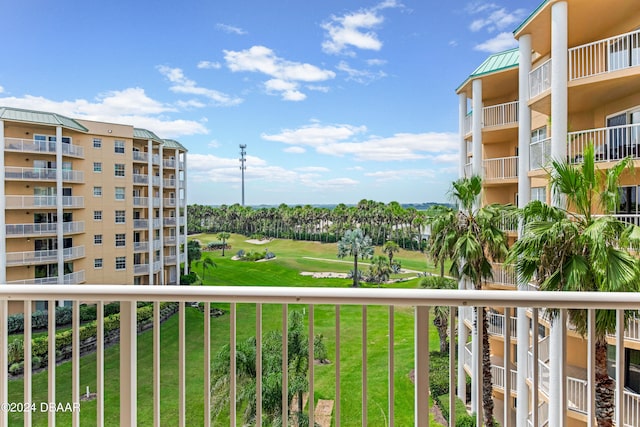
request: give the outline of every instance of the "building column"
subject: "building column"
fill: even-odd
[[[187,234],[187,207],[186,203],[187,195],[187,160],[186,152],[183,153],[183,173],[184,185],[182,191],[181,197],[177,200],[181,208],[183,198],[185,202],[184,211],[184,238],[185,236],[184,253],[185,260],[184,267],[184,273],[185,275],[189,273],[189,268],[187,254],[187,240],[186,242]],[[178,195],[180,196],[180,189],[178,186]],[[179,186],[179,180],[178,183]]]
[[[552,59],[551,68],[551,155],[554,160],[566,161],[567,151],[567,126],[568,104],[567,100],[568,40],[568,8],[566,0],[552,4],[551,11],[551,55]],[[566,310],[560,310],[560,316],[551,324],[549,357],[550,361],[549,408],[549,425],[565,425],[566,407],[566,400],[565,357],[564,348],[566,344],[565,321]],[[554,200],[553,203],[563,205],[563,201]]]
[[[56,208],[57,222],[56,226],[57,240],[57,248],[58,284],[64,284],[64,240],[63,217],[64,209],[63,186],[63,175],[62,136],[62,127],[57,125],[56,130]]]
[[[477,175],[483,178],[482,145],[483,108],[482,87],[482,81],[478,79],[472,81],[472,149],[473,153],[472,166],[472,171],[473,175]]]
[[[523,208],[530,202],[531,190],[530,180],[527,173],[530,167],[531,113],[528,105],[529,95],[529,74],[531,70],[531,36],[527,34],[519,37],[519,66],[518,141],[518,208]],[[516,409],[516,425],[527,425],[528,419],[530,397],[527,382],[527,367],[529,340],[529,320],[527,316],[526,308],[519,307],[517,311],[517,386],[518,405]],[[527,290],[528,284],[518,276],[518,290]],[[523,236],[521,224],[518,231],[519,237]]]
[[[467,98],[465,93],[459,93],[459,146],[460,150],[459,165],[459,177],[465,177],[465,167],[467,160],[467,152],[465,134],[465,121],[467,113]]]
[[[154,285],[154,228],[154,219],[155,221],[153,204],[154,199],[153,186],[153,141],[148,139],[148,145],[147,149],[148,153],[147,164],[147,173],[148,179],[147,188],[148,198],[147,215],[149,219],[148,222],[148,259],[149,271],[148,275],[149,285]]]
[[[165,276],[164,253],[164,189],[163,150],[163,146],[161,143],[159,146],[159,172],[160,178],[159,187],[160,201],[159,208],[161,225],[160,230],[159,238],[160,244],[160,263],[161,267],[160,270],[159,284],[163,285],[166,284]]]
[[[468,330],[464,322],[465,314],[469,307],[458,307],[458,358],[457,391],[457,395],[462,401],[466,403],[466,372],[464,368],[464,357],[466,349],[465,345],[468,339]],[[457,286],[462,290],[466,289],[465,279],[460,279]]]
[[[6,274],[6,240],[5,233],[0,233],[0,283],[7,283]],[[0,154],[0,171],[4,171],[5,167],[4,156],[5,143],[4,128],[4,121],[0,119],[0,142],[2,149],[2,154]],[[0,224],[6,224],[5,199],[5,186],[0,184]]]
[[[175,244],[176,264],[176,278],[177,284],[179,284],[181,272],[180,267],[180,153],[178,149],[175,149],[174,154],[175,164],[174,168],[175,190],[174,196],[176,200],[176,203],[174,208],[176,223],[174,226],[174,233],[176,240]]]

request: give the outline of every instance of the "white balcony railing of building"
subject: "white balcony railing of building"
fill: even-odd
[[[472,126],[473,114],[474,113],[470,112],[465,116],[464,121],[464,128],[463,130],[465,135],[470,133],[472,130]]]
[[[133,159],[134,161],[143,162],[147,162],[148,160],[148,155],[146,152],[142,152],[137,150],[134,150],[133,153]]]
[[[133,197],[133,206],[138,207],[147,207],[149,202],[148,197]]]
[[[57,233],[57,223],[29,223],[25,224],[6,224],[6,233],[7,237],[24,237],[31,236],[54,235]],[[63,234],[69,234],[80,233],[84,232],[85,226],[84,221],[63,222]]]
[[[32,139],[5,138],[5,151],[21,152],[42,153],[56,154],[56,141],[36,141]],[[62,143],[62,154],[68,156],[82,158],[84,157],[84,147],[66,143]]]
[[[551,156],[551,137],[530,143],[530,170],[535,170],[542,169],[547,166],[547,162],[548,163]]]
[[[504,336],[505,332],[505,315],[498,313],[490,312],[486,314],[489,325],[488,332],[493,335]],[[517,338],[517,317],[510,317],[511,326],[511,338]]]
[[[133,245],[134,252],[145,252],[149,250],[149,242],[147,241],[142,241],[138,242],[134,242]]]
[[[571,132],[567,135],[569,141],[567,151],[569,162],[574,163],[581,163],[586,146],[594,145],[595,162],[617,161],[629,156],[635,159],[640,159],[640,124],[623,125]]]
[[[467,163],[466,165],[465,163],[464,172],[466,177],[471,177],[473,173],[473,167],[472,163]]]
[[[492,282],[500,285],[507,286],[517,287],[517,275],[513,268],[508,268],[507,265],[500,263],[491,263],[492,267],[492,273],[493,277]]]
[[[177,223],[177,219],[174,217],[164,217],[163,220],[163,225],[166,226],[175,226]]]
[[[148,228],[148,224],[149,224],[147,219],[134,219],[133,222],[134,229],[144,229]]]
[[[164,198],[164,206],[171,207],[175,207],[176,205],[176,198]]]
[[[163,180],[163,186],[166,188],[175,188],[176,182],[176,180],[174,179],[169,178]]]
[[[317,376],[313,352],[313,340],[320,327],[315,318],[316,309],[334,313],[335,353],[330,355],[334,361],[335,385],[330,397],[335,401],[334,414],[341,414],[342,402],[341,375],[354,370],[352,365],[341,367],[341,339],[354,332],[341,323],[340,312],[350,305],[362,310],[360,350],[357,357],[362,374],[361,389],[348,398],[360,399],[359,412],[363,425],[369,425],[367,418],[372,405],[368,387],[369,365],[375,362],[386,366],[387,401],[376,401],[376,410],[382,410],[388,425],[395,425],[395,353],[411,354],[415,372],[413,397],[412,426],[429,426],[429,310],[435,305],[457,307],[528,307],[634,310],[640,305],[640,295],[632,293],[531,292],[399,289],[304,288],[300,287],[156,286],[145,287],[104,285],[39,287],[7,285],[0,287],[0,367],[0,403],[33,400],[33,382],[30,374],[24,376],[24,391],[9,387],[7,326],[9,300],[25,301],[25,309],[30,318],[31,302],[45,300],[54,305],[56,301],[71,301],[73,308],[71,374],[71,402],[62,402],[82,406],[80,383],[79,303],[93,302],[97,304],[95,373],[83,371],[83,382],[95,375],[95,420],[84,419],[86,423],[105,425],[104,301],[120,301],[120,353],[118,414],[120,425],[138,425],[138,399],[157,409],[167,399],[173,399],[180,424],[185,426],[187,402],[197,400],[200,414],[189,413],[189,418],[200,419],[202,425],[211,426],[211,359],[217,348],[211,337],[223,332],[219,330],[212,334],[210,315],[211,303],[229,303],[228,337],[220,340],[231,345],[231,355],[237,352],[238,304],[252,304],[248,308],[255,311],[256,337],[263,337],[263,305],[275,305],[282,313],[282,329],[286,332],[288,312],[292,305],[303,306],[309,338],[308,401],[314,403]],[[153,375],[148,395],[138,395],[138,340],[136,314],[137,301],[153,301]],[[167,393],[161,388],[162,369],[168,361],[160,359],[160,351],[166,339],[177,342],[178,393]],[[376,343],[377,351],[368,354],[369,308],[381,307],[387,313],[386,342]],[[56,394],[55,321],[49,321],[47,402],[59,402],[60,396]],[[594,403],[580,399],[592,384],[569,380],[566,404],[568,408],[585,408],[585,413],[594,414]],[[160,305],[162,301],[178,302],[178,325],[170,337],[160,333]],[[198,380],[187,374],[185,341],[195,339],[203,344],[204,362],[200,367],[190,365],[188,371],[202,370],[202,377]],[[414,320],[413,339],[396,340],[395,316],[397,308],[405,312],[411,306]],[[620,414],[625,414],[624,425],[637,425],[638,398],[630,393],[615,393],[624,397],[615,405]],[[204,305],[203,328],[186,328],[186,302],[199,301]],[[289,406],[288,369],[282,369],[283,394],[281,404],[284,409]],[[24,372],[31,372],[33,363],[30,346],[24,345]],[[231,375],[228,400],[235,403],[238,396],[236,377]],[[233,404],[228,406],[229,424],[235,426],[239,421],[237,407]],[[257,397],[261,395],[262,366],[255,365]],[[472,358],[471,347],[467,347],[463,359],[465,364],[482,363],[481,358]],[[504,385],[504,369],[492,369],[497,386]],[[71,412],[72,425],[80,425],[81,415],[89,412],[80,410]],[[161,425],[160,409],[150,412],[155,425]],[[541,371],[540,389],[549,384],[548,372]],[[262,340],[257,338],[256,360],[262,360]],[[309,405],[308,414],[310,425],[315,421],[314,405]],[[8,425],[8,411],[1,411],[0,424]],[[24,342],[32,342],[32,329],[24,330]],[[236,372],[236,358],[231,358],[229,369]],[[25,424],[30,425],[32,415],[25,413]],[[283,333],[283,349],[287,348],[287,332]],[[546,419],[545,414],[536,411],[537,419]],[[257,417],[261,417],[262,405],[257,404]],[[53,425],[56,416],[53,412],[48,421]],[[376,328],[380,328],[380,318],[375,318]],[[456,371],[456,366],[448,366],[451,373]],[[341,425],[339,416],[332,425]],[[452,316],[451,333],[456,325]]]
[[[176,165],[176,160],[174,159],[163,159],[163,167],[175,169]]]
[[[12,285],[47,285],[58,284],[58,277],[45,277],[43,278],[24,279],[20,280],[8,281],[7,284]],[[76,272],[63,275],[63,283],[67,285],[71,285],[80,284],[85,282],[85,270],[81,270]]]
[[[28,196],[10,195],[5,197],[7,209],[19,209],[45,207],[57,207],[57,196]],[[70,208],[84,208],[84,196],[62,196],[62,206]]]
[[[149,264],[135,264],[134,267],[134,274],[137,275],[144,274],[148,274],[149,272]]]
[[[501,126],[518,123],[518,101],[511,102],[485,107],[483,109],[483,127],[486,128],[498,126]]]
[[[518,156],[513,156],[511,157],[496,158],[488,159],[483,161],[484,171],[484,177],[485,181],[511,179],[517,179],[518,173]]]
[[[144,174],[133,174],[133,183],[136,184],[140,184],[144,185],[149,183],[148,175]]]
[[[39,251],[9,252],[6,255],[6,262],[7,266],[16,266],[48,263],[57,262],[58,250],[41,250]],[[85,256],[85,249],[83,245],[63,249],[63,259],[66,261],[80,258]]]
[[[12,180],[43,181],[56,181],[57,177],[57,169],[53,168],[33,168],[13,167],[7,166],[5,169],[5,180]],[[84,173],[80,171],[62,169],[62,179],[66,182],[76,182],[80,183],[84,182]]]
[[[588,77],[595,76],[640,65],[640,29],[626,34],[617,35],[612,37],[569,49],[569,80],[575,80]]]
[[[551,58],[531,71],[529,75],[529,95],[531,99],[541,94],[547,90],[551,88]]]

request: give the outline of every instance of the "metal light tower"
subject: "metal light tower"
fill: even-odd
[[[240,151],[240,167],[242,175],[242,205],[244,208],[245,204],[245,198],[244,177],[244,172],[246,169],[246,164],[245,166],[246,158],[245,159],[246,152],[245,150],[247,146],[246,144],[241,144],[239,145]]]

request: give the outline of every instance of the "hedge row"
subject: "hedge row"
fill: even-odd
[[[18,313],[8,317],[8,334],[18,334],[24,332],[24,313]],[[62,326],[70,324],[72,320],[72,307],[69,306],[55,307],[56,326]],[[39,310],[32,313],[32,328],[36,330],[41,329],[46,329],[48,326],[48,310]],[[82,323],[97,320],[96,305],[80,305],[80,320]],[[104,311],[106,317],[119,312],[119,301],[105,305]]]
[[[11,365],[22,362],[24,357],[23,344],[23,339],[17,339],[8,345],[8,363]],[[47,336],[37,337],[32,339],[32,355],[46,361],[48,355],[48,346],[49,340]],[[65,348],[72,346],[73,330],[57,331],[55,341],[56,353],[62,353]],[[104,331],[105,335],[112,331],[120,329],[120,314],[118,305],[118,312],[104,317]],[[153,305],[148,303],[143,303],[137,309],[137,320],[138,324],[149,322],[153,316]],[[95,320],[83,325],[79,329],[79,338],[81,342],[97,336],[97,326]],[[178,303],[166,302],[161,302],[160,307],[161,311],[169,307],[175,308]]]

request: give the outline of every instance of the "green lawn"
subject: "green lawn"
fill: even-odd
[[[233,247],[223,258],[220,251],[202,254],[213,257],[218,267],[206,272],[205,285],[231,285],[347,287],[351,284],[349,279],[315,279],[300,275],[299,271],[349,271],[351,264],[335,262],[336,244],[322,244],[310,242],[273,241],[265,245],[254,245],[243,242],[243,236],[233,235],[229,242]],[[341,306],[341,398],[342,425],[361,425],[361,354],[362,308],[357,306]],[[369,307],[367,311],[368,335],[367,345],[368,359],[368,425],[384,425],[387,408],[387,385],[388,307]],[[399,306],[395,311],[395,425],[413,425],[413,387],[408,375],[413,366],[413,309]],[[197,309],[186,308],[187,425],[203,425],[204,317]],[[178,389],[178,316],[174,316],[161,327],[161,389],[161,425],[177,425]],[[138,336],[138,425],[152,425],[152,363],[153,359],[151,330]],[[119,345],[105,350],[105,399],[106,425],[119,425]],[[330,361],[335,362],[335,306],[315,306],[315,332],[325,335]],[[335,364],[315,366],[315,399],[333,399],[335,394]],[[255,335],[255,304],[238,304],[237,309],[238,341]],[[71,401],[71,363],[63,363],[56,370],[57,402]],[[212,353],[229,340],[229,315],[211,319]],[[96,354],[81,358],[81,391],[96,390]],[[230,260],[237,250],[265,250],[274,251],[278,259],[267,262],[250,263]],[[280,305],[263,305],[263,332],[280,328],[282,309]],[[33,400],[39,410],[40,402],[47,402],[47,371],[33,375]],[[395,256],[402,261],[404,267],[423,271],[427,268],[424,254],[401,252]],[[95,425],[96,406],[95,401],[81,403],[81,425]],[[9,385],[10,401],[23,401],[22,381],[11,381]],[[46,414],[35,411],[33,425],[46,425]],[[433,351],[438,349],[437,330],[431,327],[430,346]],[[70,414],[57,414],[57,425],[70,425]],[[22,424],[22,415],[10,414],[11,425]],[[202,242],[217,241],[216,235],[197,235]],[[228,425],[227,411],[213,424]],[[416,287],[416,279],[395,286]],[[228,311],[229,304],[213,304]],[[303,257],[320,258],[325,260],[312,260]],[[291,311],[303,306],[290,306]],[[202,276],[201,269],[195,269]]]

